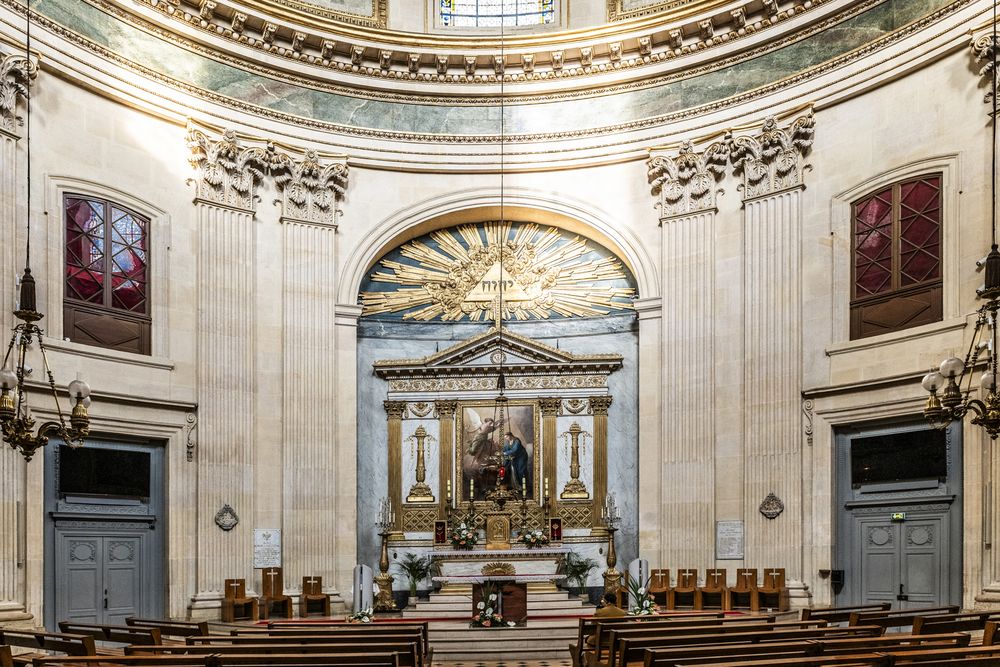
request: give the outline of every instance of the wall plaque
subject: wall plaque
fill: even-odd
[[[254,529],[253,568],[260,569],[274,567],[281,567],[281,533],[280,529]]]
[[[717,560],[742,560],[744,556],[744,522],[740,520],[716,521],[716,543],[715,547]]]

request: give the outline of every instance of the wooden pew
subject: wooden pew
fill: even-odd
[[[159,654],[224,655],[257,655],[286,654],[291,655],[388,652],[399,654],[400,667],[422,667],[422,657],[419,653],[419,646],[416,641],[386,636],[370,637],[367,641],[349,638],[342,643],[332,639],[327,643],[317,644],[297,644],[267,643],[228,645],[170,645],[130,646],[125,649],[126,655]]]
[[[433,649],[429,646],[428,633],[428,622],[416,622],[387,623],[369,624],[327,623],[297,624],[277,624],[269,623],[267,628],[240,628],[230,631],[233,636],[251,635],[256,636],[283,636],[329,634],[339,635],[345,633],[364,633],[374,635],[416,631],[420,633],[421,645],[420,649],[424,659],[424,663],[429,665],[432,661]],[[288,625],[294,625],[289,629]]]
[[[742,661],[738,660],[714,663],[716,667],[823,667],[831,665],[836,665],[842,667],[887,667],[891,664],[891,658],[883,654],[871,653],[837,656],[800,657]]]
[[[164,619],[149,619],[130,617],[125,619],[126,625],[141,628],[153,628],[158,629],[162,637],[173,637],[182,638],[195,635],[207,635],[209,630],[207,621],[196,622],[188,621],[179,621]]]
[[[13,667],[14,663],[13,664],[12,654],[10,646],[4,645],[0,647],[0,667]]]
[[[399,654],[375,650],[361,653],[319,654],[235,655],[220,656],[215,654],[201,655],[180,654],[170,655],[131,655],[90,657],[40,656],[34,660],[33,667],[221,667],[228,665],[235,667],[298,667],[332,665],[339,667],[400,667]]]
[[[894,627],[911,626],[915,618],[922,615],[933,615],[958,613],[960,608],[956,605],[947,605],[949,606],[920,608],[892,611],[852,612],[848,621],[848,625],[879,625],[884,628]]]
[[[0,643],[14,647],[61,653],[71,656],[96,656],[96,647],[93,637],[87,635],[41,632],[22,630],[0,629]]]
[[[852,612],[888,612],[891,607],[891,603],[886,602],[877,604],[837,607],[813,609],[815,608],[804,608],[801,612],[801,620],[821,619],[833,623],[848,622]]]
[[[692,614],[688,613],[672,614],[668,613],[655,616],[651,620],[649,616],[629,616],[605,618],[597,617],[580,618],[578,624],[578,636],[575,644],[571,643],[569,647],[573,667],[581,667],[585,664],[584,655],[587,651],[592,649],[595,644],[601,641],[601,628],[624,623],[654,623],[662,621],[669,621],[673,623],[694,625],[701,624],[723,623],[729,620],[723,612],[699,612]],[[594,636],[594,641],[587,644],[590,636]],[[775,617],[766,617],[773,623]],[[728,617],[735,620],[740,617]]]
[[[904,652],[887,650],[879,652],[890,657],[892,665],[919,665],[923,666],[930,662],[941,663],[950,659],[952,665],[965,665],[967,660],[976,659],[994,659],[1000,665],[1000,646],[969,646],[968,647],[937,649],[921,651],[908,651]],[[962,662],[953,662],[960,659]]]
[[[431,664],[432,650],[426,644],[421,628],[417,627],[406,629],[389,627],[380,632],[375,632],[362,630],[357,632],[339,632],[307,635],[294,634],[290,635],[219,635],[199,637],[188,637],[186,643],[193,646],[234,647],[253,645],[303,645],[341,643],[368,643],[376,646],[382,641],[415,643],[419,667]]]
[[[994,610],[993,612],[981,612],[946,614],[923,616],[916,618],[913,623],[912,634],[930,634],[946,632],[984,631],[986,622],[991,620],[995,621],[1000,620],[1000,614]]]
[[[623,667],[632,662],[642,662],[646,649],[695,644],[752,644],[768,642],[797,641],[834,636],[875,636],[881,634],[881,630],[873,626],[856,626],[852,628],[838,627],[780,629],[763,629],[759,628],[749,631],[714,634],[696,633],[680,633],[669,635],[649,636],[624,635],[616,637],[620,631],[613,631],[609,659],[606,663],[598,663],[610,667]]]
[[[102,641],[127,644],[159,644],[161,640],[161,634],[158,628],[140,628],[134,627],[78,623],[67,621],[60,621],[59,626],[61,632],[82,635],[89,635],[98,641]]]

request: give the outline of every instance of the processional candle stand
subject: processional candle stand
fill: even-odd
[[[606,497],[602,510],[602,521],[606,527],[608,532],[607,570],[603,573],[605,593],[614,593],[621,589],[622,573],[616,569],[617,557],[615,547],[615,534],[620,524],[621,518],[620,511],[616,504],[614,493],[609,493]]]
[[[397,609],[392,590],[394,578],[389,574],[388,537],[391,533],[395,524],[395,515],[389,498],[383,498],[380,502],[378,517],[376,523],[381,541],[381,548],[379,564],[379,574],[374,577],[374,581],[378,586],[379,590],[375,598],[374,605],[374,611],[393,611]]]

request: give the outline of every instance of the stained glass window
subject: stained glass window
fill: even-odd
[[[440,0],[441,21],[445,26],[464,27],[501,27],[512,27],[550,24],[555,22],[555,0]]]
[[[852,339],[905,328],[939,320],[941,311],[941,174],[932,174],[893,184],[853,203],[853,237],[854,241],[852,311]]]

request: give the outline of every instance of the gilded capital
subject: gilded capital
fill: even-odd
[[[715,209],[716,205],[717,184],[724,174],[729,157],[729,147],[726,141],[713,143],[700,152],[695,151],[692,141],[683,141],[676,154],[653,150],[648,163],[648,179],[652,187],[653,194],[658,196],[657,206],[660,210],[660,219]]]
[[[608,395],[600,395],[598,396],[593,396],[589,398],[590,410],[593,415],[607,415],[610,406],[612,402],[612,396]]]
[[[16,112],[19,101],[28,97],[28,86],[37,73],[37,65],[35,61],[23,54],[0,55],[0,130],[13,133],[21,119]]]
[[[435,406],[439,417],[439,419],[453,419],[455,415],[457,407],[457,401],[453,400],[440,400],[435,402]]]
[[[271,173],[282,196],[282,221],[331,226],[335,225],[340,203],[346,193],[348,169],[345,156],[329,162],[322,161],[315,150],[306,150],[302,157],[296,158],[284,152],[274,151],[270,163]]]
[[[812,111],[797,118],[784,128],[780,128],[772,116],[766,118],[762,127],[756,135],[736,136],[731,141],[731,158],[735,172],[743,177],[743,200],[751,199],[801,185],[805,165],[803,159],[810,149],[813,142],[815,122]]]
[[[549,398],[540,398],[538,402],[542,416],[548,416],[553,417],[558,415],[558,412],[561,406],[561,398],[547,397]]]
[[[408,404],[404,401],[394,401],[386,400],[383,404],[389,419],[394,419],[401,420]]]
[[[188,132],[188,145],[191,151],[190,163],[198,170],[198,176],[194,179],[196,184],[196,199],[205,202],[234,208],[253,213],[255,208],[255,189],[268,170],[269,150],[265,147],[247,147],[243,145],[234,130],[226,129],[220,138],[213,138],[189,125]]]

